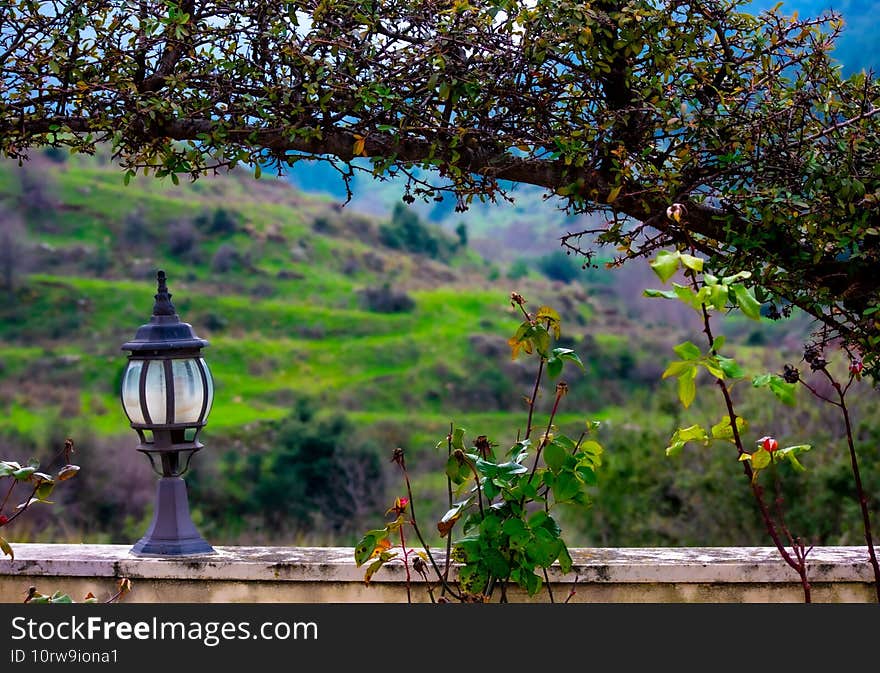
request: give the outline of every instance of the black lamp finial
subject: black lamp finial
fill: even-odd
[[[154,296],[155,300],[153,311],[153,316],[172,316],[176,314],[176,310],[171,301],[172,294],[168,292],[166,281],[166,275],[164,270],[159,270],[157,274],[157,294]]]

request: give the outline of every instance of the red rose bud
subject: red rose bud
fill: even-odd
[[[778,444],[777,440],[770,436],[764,436],[756,442],[765,450],[772,453],[778,449]]]
[[[386,511],[386,514],[392,513],[398,516],[404,514],[406,510],[409,503],[409,499],[405,497],[397,497],[394,504],[390,509]]]
[[[5,525],[8,521],[9,520],[7,516],[5,515],[0,515],[0,526]]]
[[[849,370],[852,375],[859,379],[863,370],[864,366],[862,360],[853,360],[850,365]]]

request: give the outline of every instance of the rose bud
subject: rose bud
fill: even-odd
[[[770,436],[765,436],[760,439],[756,442],[765,450],[772,453],[778,449],[778,443],[776,439]]]

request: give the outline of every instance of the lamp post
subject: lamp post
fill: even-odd
[[[200,535],[191,519],[183,474],[188,470],[192,456],[204,446],[197,440],[213,402],[213,381],[209,370],[200,352],[209,342],[196,336],[190,324],[181,321],[172,303],[164,271],[157,273],[158,286],[151,321],[140,327],[133,340],[124,344],[121,349],[130,351],[129,361],[122,379],[121,397],[124,410],[140,441],[137,449],[148,457],[154,470],[159,476],[153,519],[147,532],[132,548],[134,555],[173,556],[213,553],[213,549]]]

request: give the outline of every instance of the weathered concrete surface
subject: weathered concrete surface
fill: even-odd
[[[21,602],[30,585],[47,594],[60,589],[79,601],[89,590],[101,599],[113,593],[117,578],[130,577],[134,589],[125,602],[335,602],[406,602],[403,566],[395,563],[380,570],[368,587],[363,584],[363,569],[355,566],[352,548],[326,547],[217,547],[217,554],[174,559],[135,557],[125,545],[14,544],[16,560],[0,559],[0,602]],[[573,572],[564,576],[556,566],[548,572],[556,600],[563,600],[574,590],[571,602],[799,602],[804,599],[797,575],[782,562],[774,548],[572,548]],[[809,574],[815,602],[873,602],[876,598],[866,547],[816,547],[809,556]],[[413,580],[413,601],[430,600],[423,582]],[[529,600],[516,590],[508,595],[511,600]],[[547,601],[546,591],[533,600]]]

